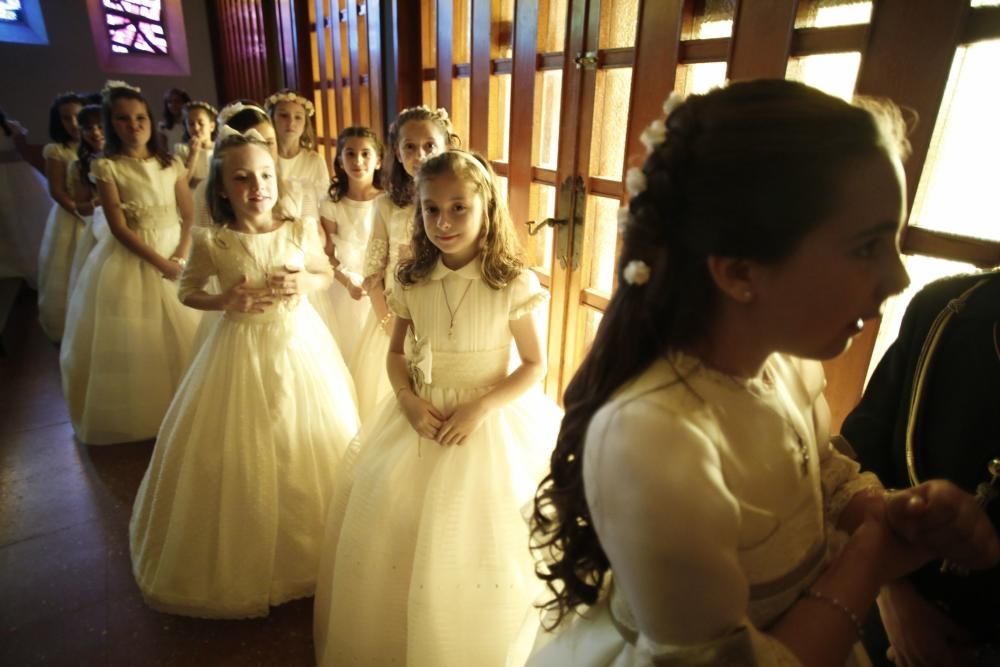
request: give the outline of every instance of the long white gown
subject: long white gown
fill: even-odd
[[[360,288],[363,281],[365,252],[372,227],[373,200],[365,201],[355,201],[344,196],[337,202],[326,200],[321,206],[322,217],[337,222],[337,233],[334,239],[336,256],[340,263],[338,269]],[[356,301],[341,283],[335,281],[326,293],[331,301],[335,325],[334,334],[345,360],[349,366],[353,365],[363,328],[371,307],[369,300],[363,297]]]
[[[48,192],[47,184],[44,176],[22,159],[16,148],[15,135],[25,133],[24,129],[14,121],[8,120],[12,133],[9,137],[0,129],[0,276],[20,276],[34,289],[38,284],[38,261],[45,221],[53,204]]]
[[[79,440],[88,444],[112,444],[153,438],[190,361],[194,336],[201,313],[181,304],[177,296],[176,283],[165,279],[153,265],[139,258],[109,233],[93,250],[82,268],[68,308],[67,326],[60,352],[63,389],[74,429]],[[155,158],[144,160],[123,156],[93,161],[91,170],[97,180],[116,182],[128,227],[161,256],[170,257],[180,241],[181,223],[176,207],[174,185],[185,171],[177,159],[164,169]]]
[[[319,233],[320,203],[326,199],[330,184],[329,169],[323,157],[314,150],[302,148],[294,158],[278,158],[277,163],[278,174],[281,180],[283,201],[292,203],[291,212],[294,217],[302,219],[306,224],[314,225]],[[324,293],[314,292],[308,296],[314,307],[332,334],[336,335],[336,319],[331,302]]]
[[[395,273],[400,260],[409,256],[413,230],[413,218],[415,211],[413,206],[399,207],[394,204],[386,193],[374,199],[371,234],[367,243],[363,271],[366,280],[384,281],[386,293],[395,286]],[[378,318],[368,299],[369,307],[351,370],[357,388],[359,412],[363,425],[373,417],[379,404],[393,393],[386,371],[386,357],[389,346],[389,336],[380,325]]]
[[[644,667],[656,665],[758,665],[762,667],[788,667],[800,665],[788,648],[764,631],[794,603],[843,544],[845,536],[834,529],[839,514],[856,491],[880,485],[870,473],[858,474],[858,464],[833,450],[829,435],[829,411],[822,396],[824,381],[821,364],[772,354],[760,378],[741,381],[705,367],[696,358],[678,353],[659,359],[621,389],[591,418],[583,452],[583,484],[595,530],[611,563],[611,580],[598,604],[560,624],[553,635],[540,632],[537,651],[528,662],[528,667]],[[858,646],[847,664],[864,664],[866,657]],[[610,460],[618,461],[621,480],[607,473]],[[671,637],[670,645],[655,641],[650,636]]]
[[[353,443],[330,510],[317,589],[314,616],[314,637],[319,665],[406,665],[410,667],[502,667],[511,645],[541,588],[528,547],[529,529],[524,513],[547,466],[559,423],[560,411],[538,386],[490,414],[461,446],[442,446],[418,436],[394,400],[386,401],[363,437]],[[390,299],[394,311],[413,322],[415,341],[407,358],[418,395],[444,412],[483,395],[509,374],[512,345],[510,321],[528,315],[548,298],[532,271],[521,272],[505,289],[492,290],[482,279],[479,260],[453,272],[440,263],[425,282],[408,289],[395,288]],[[453,337],[443,289],[450,291],[452,305],[468,290],[455,319]]]
[[[359,428],[351,379],[328,332],[306,298],[285,299],[261,314],[225,313],[200,349],[164,419],[153,456],[137,495],[130,526],[133,572],[148,604],[161,611],[202,617],[233,618],[267,615],[270,605],[313,594],[324,520],[341,457]],[[265,284],[264,270],[290,263],[301,265],[327,260],[320,246],[310,242],[300,222],[287,222],[272,232],[246,235],[224,227],[197,230],[191,257],[181,280],[181,296],[202,288],[213,275],[226,290],[246,274],[252,287]]]
[[[43,330],[49,339],[56,342],[62,339],[66,321],[70,274],[77,241],[84,228],[85,219],[72,213],[54,201],[47,219],[39,253],[38,301],[39,319]],[[71,172],[75,168],[76,154],[74,149],[57,143],[50,143],[45,146],[43,152],[44,157],[62,162],[66,180],[66,188],[71,198],[74,194],[76,181]]]

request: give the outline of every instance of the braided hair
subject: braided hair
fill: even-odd
[[[554,627],[578,607],[595,604],[602,592],[610,564],[593,527],[584,492],[582,464],[584,440],[592,415],[628,380],[643,372],[659,355],[683,348],[706,336],[713,324],[721,300],[705,261],[710,256],[736,257],[774,264],[790,256],[805,236],[833,213],[837,200],[837,178],[858,159],[874,155],[903,156],[907,149],[899,110],[887,103],[858,107],[799,83],[783,80],[759,80],[736,83],[686,100],[667,117],[665,139],[654,146],[636,179],[645,182],[629,203],[618,270],[621,283],[611,299],[590,350],[564,394],[565,413],[548,473],[536,494],[532,525],[533,543],[548,554],[537,575],[546,582],[553,597],[541,607],[552,613]],[[634,286],[625,281],[625,267],[636,259],[649,266],[648,282]]]

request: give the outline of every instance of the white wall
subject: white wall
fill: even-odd
[[[215,104],[217,100],[208,22],[208,3],[203,0],[182,0],[191,76],[158,76],[106,73],[99,67],[85,0],[40,0],[49,42],[48,46],[0,42],[0,105],[10,117],[18,120],[29,129],[29,143],[42,144],[47,142],[48,109],[54,96],[68,90],[87,92],[99,91],[107,79],[121,79],[140,87],[149,101],[158,120],[162,118],[162,95],[168,88],[177,87],[184,89],[195,99],[203,99]]]

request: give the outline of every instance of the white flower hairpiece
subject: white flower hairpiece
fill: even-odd
[[[221,126],[225,126],[232,117],[245,110],[250,109],[257,111],[262,115],[266,116],[267,112],[260,106],[253,104],[245,104],[242,102],[234,102],[223,107],[219,112],[217,119],[217,125]]]
[[[644,285],[649,281],[651,273],[651,267],[642,260],[631,260],[625,267],[623,274],[624,280],[630,285],[635,286]]]
[[[645,175],[641,169],[637,167],[631,167],[626,173],[625,185],[628,192],[633,196],[635,196],[645,191],[647,184],[647,180]]]
[[[626,206],[618,208],[617,213],[618,227],[619,233],[624,233],[626,227],[630,218],[630,209]]]
[[[676,91],[671,91],[668,97],[663,104],[663,111],[665,116],[667,117],[678,107],[685,101],[684,97]]]
[[[107,99],[115,89],[126,89],[141,94],[141,89],[126,83],[126,82],[119,80],[108,80],[101,92],[102,98]]]
[[[265,100],[265,107],[269,113],[277,104],[284,102],[289,102],[299,104],[305,109],[308,116],[311,117],[315,115],[315,109],[313,103],[304,97],[292,91],[274,93]]]
[[[648,154],[652,153],[656,146],[664,142],[666,138],[666,126],[664,120],[656,119],[640,134],[640,141],[645,147]]]
[[[201,109],[207,112],[210,116],[215,117],[219,114],[214,106],[205,101],[196,100],[188,102],[184,106],[184,110]]]
[[[221,142],[223,139],[234,136],[240,136],[256,140],[261,142],[266,143],[266,139],[254,128],[252,127],[242,133],[229,126],[223,126],[219,133],[219,141]]]

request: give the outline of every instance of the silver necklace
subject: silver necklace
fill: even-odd
[[[448,338],[452,340],[455,318],[457,313],[464,301],[472,285],[472,281],[467,281],[467,285],[457,305],[454,309],[451,308],[444,280],[442,280],[441,283],[445,301],[449,314],[450,321],[448,331]]]

